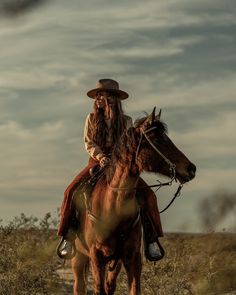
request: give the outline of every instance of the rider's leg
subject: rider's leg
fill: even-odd
[[[63,236],[60,247],[59,248],[60,254],[58,255],[64,258],[71,258],[72,256],[74,244],[74,240],[75,241],[78,228],[78,222],[76,218],[76,214],[75,214],[74,210],[71,210],[69,226],[66,232]]]
[[[144,240],[146,257],[150,260],[157,260],[161,259],[164,255],[164,251],[158,239],[159,237],[163,237],[163,233],[160,216],[158,208],[155,194],[150,187],[144,189],[140,187],[148,186],[147,185],[144,180],[140,178],[138,184],[139,189],[137,194],[139,202],[141,207],[141,211],[142,221],[144,233]]]
[[[88,164],[73,180],[67,188],[64,193],[64,197],[63,202],[61,208],[61,219],[58,231],[58,235],[63,237],[61,244],[60,251],[60,252],[64,254],[61,256],[67,256],[67,251],[70,256],[70,249],[72,252],[72,247],[76,234],[75,228],[77,227],[76,224],[76,216],[75,211],[72,204],[74,191],[75,192],[89,173],[90,168],[91,168],[95,165],[97,165],[97,161],[90,159],[89,163]]]

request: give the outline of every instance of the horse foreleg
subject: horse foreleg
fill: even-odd
[[[123,262],[127,273],[128,280],[129,294],[132,295],[140,295],[141,293],[140,281],[142,265],[141,258],[141,253],[137,252],[130,258],[126,257]]]
[[[112,271],[108,271],[106,279],[105,286],[106,294],[109,295],[113,295],[115,291],[116,287],[116,280],[119,273],[121,269],[122,263],[120,262],[122,261],[118,262],[114,270]]]
[[[93,283],[94,295],[107,295],[104,288],[105,278],[105,264],[103,258],[103,254],[95,248],[95,246],[91,248],[90,249],[90,256],[91,268],[93,279]]]
[[[84,255],[81,253],[77,252],[74,258],[71,260],[72,270],[74,277],[73,294],[76,295],[86,295],[87,275],[86,266],[87,268],[88,261],[88,257]]]

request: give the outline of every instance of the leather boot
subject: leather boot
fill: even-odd
[[[165,253],[163,248],[160,243],[158,239],[158,237],[148,217],[144,214],[142,214],[143,233],[144,245],[144,249],[146,258],[150,261],[157,261],[163,258]]]
[[[71,220],[69,229],[68,229],[67,233],[63,236],[58,245],[56,251],[59,258],[66,259],[70,259],[74,257],[76,252],[75,249],[75,245],[74,241],[75,241],[78,229],[78,222],[76,218],[74,216]]]

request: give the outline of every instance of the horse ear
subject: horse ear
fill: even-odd
[[[151,123],[153,123],[155,120],[155,112],[156,108],[155,106],[152,112],[152,119]]]
[[[157,117],[155,117],[158,122],[160,119],[162,110],[160,109],[159,114],[155,116]]]
[[[155,111],[156,107],[155,106],[151,114],[149,115],[148,116],[145,121],[144,124],[147,125],[145,126],[150,125],[154,122],[155,118]]]

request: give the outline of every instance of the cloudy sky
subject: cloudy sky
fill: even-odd
[[[85,117],[92,108],[92,100],[86,97],[86,92],[95,86],[96,80],[109,77],[118,80],[121,88],[130,93],[130,98],[124,104],[125,112],[134,118],[142,116],[144,112],[151,112],[153,107],[162,108],[162,118],[168,125],[169,135],[176,144],[197,166],[197,178],[184,187],[182,195],[170,209],[162,215],[164,231],[176,231],[181,230],[196,231],[200,229],[198,210],[199,202],[220,188],[232,192],[236,191],[236,136],[236,2],[232,0],[200,0],[132,1],[92,0],[88,1],[68,0],[52,0],[47,4],[15,18],[1,16],[0,21],[0,211],[0,219],[9,220],[22,212],[28,215],[42,216],[48,211],[53,212],[60,206],[64,190],[73,177],[86,165],[87,157],[83,144],[83,129]],[[160,208],[164,207],[175,191],[176,187],[162,189],[158,196]],[[221,225],[229,231],[232,227],[232,218]],[[144,175],[145,179],[152,183],[157,177]]]

